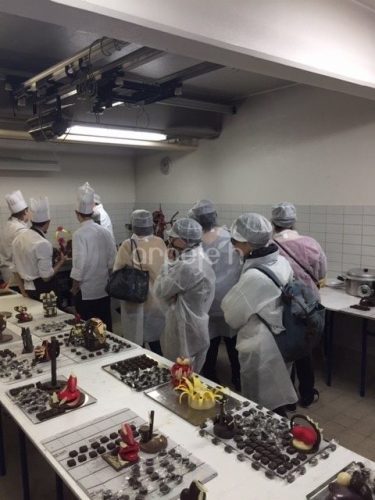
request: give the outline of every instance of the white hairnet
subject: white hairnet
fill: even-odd
[[[192,209],[191,209],[194,216],[199,216],[207,214],[215,213],[216,211],[215,207],[212,201],[208,200],[200,200],[193,205]]]
[[[153,226],[153,220],[152,215],[149,211],[141,209],[133,211],[131,218],[131,223],[133,227],[142,228],[154,227]]]
[[[246,213],[239,216],[234,222],[231,228],[231,237],[240,242],[247,242],[258,247],[265,246],[270,240],[272,233],[272,224],[263,216],[256,213]]]
[[[169,231],[168,236],[174,238],[180,238],[188,242],[193,243],[200,242],[202,237],[202,226],[198,222],[191,218],[181,218],[176,221],[173,225],[171,230]]]
[[[282,202],[272,207],[272,215],[271,219],[274,224],[280,227],[289,228],[293,226],[296,220],[296,210],[295,206],[291,203],[287,202]]]

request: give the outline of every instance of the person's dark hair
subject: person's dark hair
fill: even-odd
[[[80,212],[76,211],[76,213],[82,217],[83,218],[89,219],[94,217],[93,216],[94,212],[93,212],[90,214],[84,214]]]
[[[204,232],[210,231],[212,229],[217,226],[217,214],[215,211],[214,213],[204,214],[197,216],[195,216],[195,218],[199,223],[202,227]]]
[[[32,220],[32,226],[39,228],[41,228],[48,222],[50,221],[48,219],[47,221],[41,222],[33,222]]]
[[[294,225],[291,226],[287,228],[285,227],[277,226],[274,222],[273,224],[275,233],[278,233],[283,231],[287,229],[293,230],[294,229]]]
[[[153,234],[153,226],[147,227],[138,227],[134,226],[133,225],[132,230],[137,236],[148,236]]]
[[[12,217],[14,217],[18,219],[22,219],[27,213],[28,211],[28,207],[25,208],[25,209],[19,212],[12,214]]]

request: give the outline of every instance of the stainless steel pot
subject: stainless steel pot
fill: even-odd
[[[353,268],[355,269],[350,269],[347,273],[340,276],[338,278],[345,282],[345,288],[347,293],[354,296],[361,297],[370,297],[375,295],[375,269],[363,268]]]

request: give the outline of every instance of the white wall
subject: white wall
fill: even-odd
[[[136,198],[138,202],[153,200],[178,201],[188,203],[202,196],[210,196],[219,203],[243,203],[266,204],[289,198],[298,204],[315,205],[375,205],[374,191],[375,179],[374,159],[375,155],[375,104],[370,101],[341,94],[308,87],[300,86],[251,98],[239,110],[238,114],[226,120],[221,137],[217,140],[202,142],[198,151],[181,157],[172,157],[173,163],[170,176],[163,176],[159,170],[160,155],[146,156],[138,160],[136,171]]]
[[[242,211],[256,211],[270,217],[270,205],[286,199],[297,204],[299,231],[317,238],[328,254],[330,277],[357,266],[375,267],[375,199],[374,195],[375,177],[375,103],[357,98],[306,87],[299,87],[267,94],[250,99],[239,111],[238,115],[227,120],[221,137],[217,140],[202,142],[198,151],[188,155],[172,158],[172,167],[169,176],[162,175],[159,169],[160,155],[151,155],[138,159],[136,169],[136,198],[138,207],[151,209],[162,201],[169,216],[178,209],[182,216],[196,199],[209,197],[217,203],[221,223],[230,224]]]
[[[17,189],[21,190],[27,200],[31,197],[45,195],[49,197],[51,208],[51,238],[54,229],[60,224],[73,231],[77,226],[74,212],[77,188],[87,180],[91,185],[101,196],[105,207],[111,217],[117,241],[121,241],[125,234],[124,224],[129,222],[130,211],[133,208],[135,197],[134,158],[127,155],[121,156],[98,154],[59,154],[55,155],[61,167],[61,172],[34,172],[28,173],[0,171],[0,223],[4,221],[9,215],[4,198],[5,194]],[[0,150],[1,156],[11,156],[4,151]]]

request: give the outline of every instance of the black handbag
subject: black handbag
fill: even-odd
[[[110,297],[135,303],[143,303],[147,300],[149,288],[149,272],[143,270],[137,245],[135,241],[131,238],[131,244],[132,266],[127,266],[112,273],[108,281],[106,288],[106,292]],[[135,247],[140,267],[140,269],[134,268],[133,251],[133,247]]]

